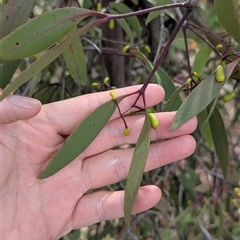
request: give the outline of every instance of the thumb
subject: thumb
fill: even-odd
[[[5,124],[7,124],[15,122],[19,120],[22,120],[31,118],[35,116],[40,112],[42,104],[37,100],[32,98],[16,95],[9,95],[8,97],[3,100],[0,104],[0,123]]]

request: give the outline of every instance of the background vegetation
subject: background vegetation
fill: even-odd
[[[61,240],[94,239],[167,239],[190,239],[240,239],[240,95],[239,86],[240,76],[238,63],[229,75],[228,80],[211,103],[204,106],[204,110],[201,114],[197,113],[199,121],[199,128],[195,131],[194,136],[197,142],[197,149],[191,157],[144,174],[141,185],[156,184],[162,189],[163,196],[160,202],[153,208],[143,213],[135,215],[132,229],[128,229],[124,223],[123,219],[117,219],[96,224],[79,230],[75,230]],[[72,52],[66,51],[30,78],[20,81],[18,76],[23,76],[24,71],[42,56],[41,51],[37,51],[29,57],[19,57],[19,59],[8,59],[8,53],[2,57],[2,66],[0,76],[0,86],[4,89],[10,86],[10,91],[14,79],[20,83],[14,93],[39,99],[43,103],[47,103],[98,91],[135,84],[144,83],[147,78],[152,66],[156,63],[179,21],[184,10],[168,9],[160,12],[153,12],[119,20],[113,20],[94,26],[83,34]],[[158,111],[177,110],[186,97],[191,91],[199,86],[200,81],[208,78],[216,69],[216,65],[225,61],[227,65],[240,58],[240,52],[239,40],[236,36],[240,35],[240,2],[236,0],[229,0],[235,7],[238,19],[233,25],[237,27],[237,31],[223,24],[222,10],[217,10],[216,1],[204,0],[200,0],[190,17],[188,21],[196,32],[185,29],[177,35],[167,53],[165,58],[157,72],[166,91],[165,101],[154,108]],[[6,0],[1,2],[1,23],[3,27],[1,34],[1,40],[24,23],[54,9],[68,7],[80,7],[115,14],[120,14],[142,10],[155,6],[169,4],[171,0],[133,0],[129,1],[93,0],[82,1],[66,0],[50,0],[24,1]],[[228,140],[226,145],[220,138],[218,142],[214,139],[211,123],[202,125],[211,111],[211,105],[220,110],[221,115],[214,124],[219,127],[227,134]],[[127,45],[138,48],[143,55],[131,57],[128,52],[123,53],[122,48]],[[105,188],[109,190],[118,190],[125,189],[125,181]],[[223,153],[230,152],[230,158],[221,160],[216,148],[225,149]],[[236,94],[234,98],[226,103],[222,100],[223,96],[234,90]],[[76,27],[81,28],[98,17],[93,16],[82,21]],[[217,43],[223,45],[223,49],[215,51]],[[10,21],[16,9],[18,10],[14,21]],[[200,101],[204,102],[205,96],[199,96]],[[188,78],[192,78],[191,83],[185,84]],[[155,76],[152,82],[160,83]],[[10,19],[3,18],[8,12]],[[195,71],[201,76],[191,75]],[[109,83],[103,80],[109,76]],[[175,93],[176,89],[185,90],[180,92]],[[227,171],[227,176],[224,180],[224,171]],[[94,88],[91,83],[98,83]],[[220,124],[222,118],[224,126]],[[187,38],[187,50],[185,45]]]

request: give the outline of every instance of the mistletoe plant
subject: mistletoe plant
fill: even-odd
[[[129,39],[129,46],[124,47],[122,55],[137,58],[144,63],[149,73],[148,77],[140,89],[128,95],[118,96],[111,89],[109,100],[89,115],[68,138],[65,143],[39,177],[41,179],[47,178],[56,173],[71,162],[86,149],[97,136],[107,123],[117,108],[125,126],[123,133],[127,138],[130,130],[125,117],[133,108],[145,114],[145,120],[137,142],[135,148],[127,180],[124,207],[125,222],[129,226],[132,211],[136,195],[140,185],[148,153],[150,142],[150,128],[157,128],[159,124],[153,112],[149,112],[146,106],[145,90],[154,78],[160,85],[171,87],[164,89],[169,97],[163,111],[178,110],[171,127],[172,131],[193,117],[197,115],[203,135],[208,142],[213,142],[224,175],[226,178],[229,159],[227,137],[221,116],[216,106],[221,90],[229,78],[234,79],[235,83],[232,91],[223,98],[226,103],[236,95],[235,89],[240,80],[239,72],[240,66],[239,61],[240,53],[235,50],[234,45],[240,44],[240,24],[238,12],[239,8],[239,0],[215,0],[215,9],[219,20],[227,32],[227,36],[220,37],[201,27],[187,21],[190,14],[194,9],[199,0],[191,0],[181,3],[171,3],[133,12],[119,14],[111,8],[108,12],[103,12],[99,3],[96,11],[80,8],[68,7],[49,11],[23,24],[17,22],[18,18],[11,25],[7,20],[13,7],[20,6],[23,1],[9,0],[4,9],[2,19],[5,21],[0,42],[0,59],[4,60],[1,72],[1,88],[6,86],[0,98],[2,100],[40,72],[57,57],[62,54],[71,75],[79,83],[86,84],[86,80],[79,80],[79,76],[85,79],[86,73],[85,69],[83,47],[79,38],[87,31],[93,27],[109,21],[109,29],[114,28],[114,21],[118,22],[125,32]],[[133,44],[133,39],[131,29],[124,19],[148,13],[177,8],[185,9],[185,13],[179,15],[180,20],[159,56],[153,65]],[[174,92],[175,88],[171,81],[162,78],[163,72],[160,67],[167,53],[180,30],[183,32],[189,77],[185,83]],[[192,67],[190,65],[186,30],[191,31],[207,44],[200,50]],[[211,52],[215,52],[219,59],[216,70],[209,76],[203,79],[201,74]],[[36,60],[20,73],[13,82],[9,82],[21,59],[27,58],[38,54]],[[122,112],[118,103],[132,95],[137,97],[128,111]],[[26,18],[21,21],[26,21],[36,1],[30,0],[24,9]],[[182,104],[179,95],[181,91],[188,92],[188,97]],[[144,108],[140,108],[138,104],[141,98]],[[103,82],[106,87],[108,78]],[[225,41],[230,37],[233,41]]]

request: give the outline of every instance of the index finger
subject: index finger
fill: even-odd
[[[43,106],[43,110],[47,117],[49,121],[55,125],[59,135],[67,135],[71,134],[74,129],[92,112],[97,108],[103,104],[111,99],[108,91],[103,92],[88,94],[61,101],[48,104]],[[146,90],[145,94],[147,107],[156,105],[158,103],[164,98],[164,91],[162,87],[156,84],[149,84]],[[123,100],[120,104],[120,108],[122,112],[123,112],[130,108],[138,95],[131,95]],[[114,90],[117,96],[129,94],[136,91],[141,88],[141,85],[137,85]],[[119,117],[119,113],[116,109],[111,119]],[[144,108],[141,96],[137,105]]]

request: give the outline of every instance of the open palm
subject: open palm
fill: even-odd
[[[116,110],[109,122],[89,147],[71,163],[53,176],[43,180],[37,179],[39,175],[63,144],[65,140],[85,117],[99,106],[110,99],[108,92],[99,93],[86,95],[59,102],[43,105],[38,104],[29,110],[14,107],[7,99],[3,101],[1,121],[6,124],[1,124],[1,190],[2,238],[11,240],[27,239],[57,239],[74,229],[79,228],[104,220],[123,217],[123,207],[124,191],[113,192],[107,191],[95,191],[87,194],[90,189],[95,189],[118,182],[126,178],[134,149],[125,149],[111,150],[112,148],[126,144],[136,143],[136,142],[145,117],[138,115],[125,118],[131,131],[128,137],[123,136],[124,126]],[[145,171],[147,171],[186,157],[195,150],[195,140],[189,135],[196,127],[196,119],[193,119],[173,132],[168,131],[175,113],[158,113],[157,115],[161,126],[151,132],[151,140],[162,139],[168,139],[151,145]],[[134,208],[134,212],[144,211],[155,205],[161,197],[161,191],[155,186],[147,186],[140,188]],[[156,104],[162,100],[164,94],[162,88],[156,85],[149,85],[146,92],[147,104],[151,106]],[[132,96],[121,102],[120,106],[123,111],[129,108],[136,97]],[[118,96],[135,91],[140,86],[135,86],[116,90]]]

